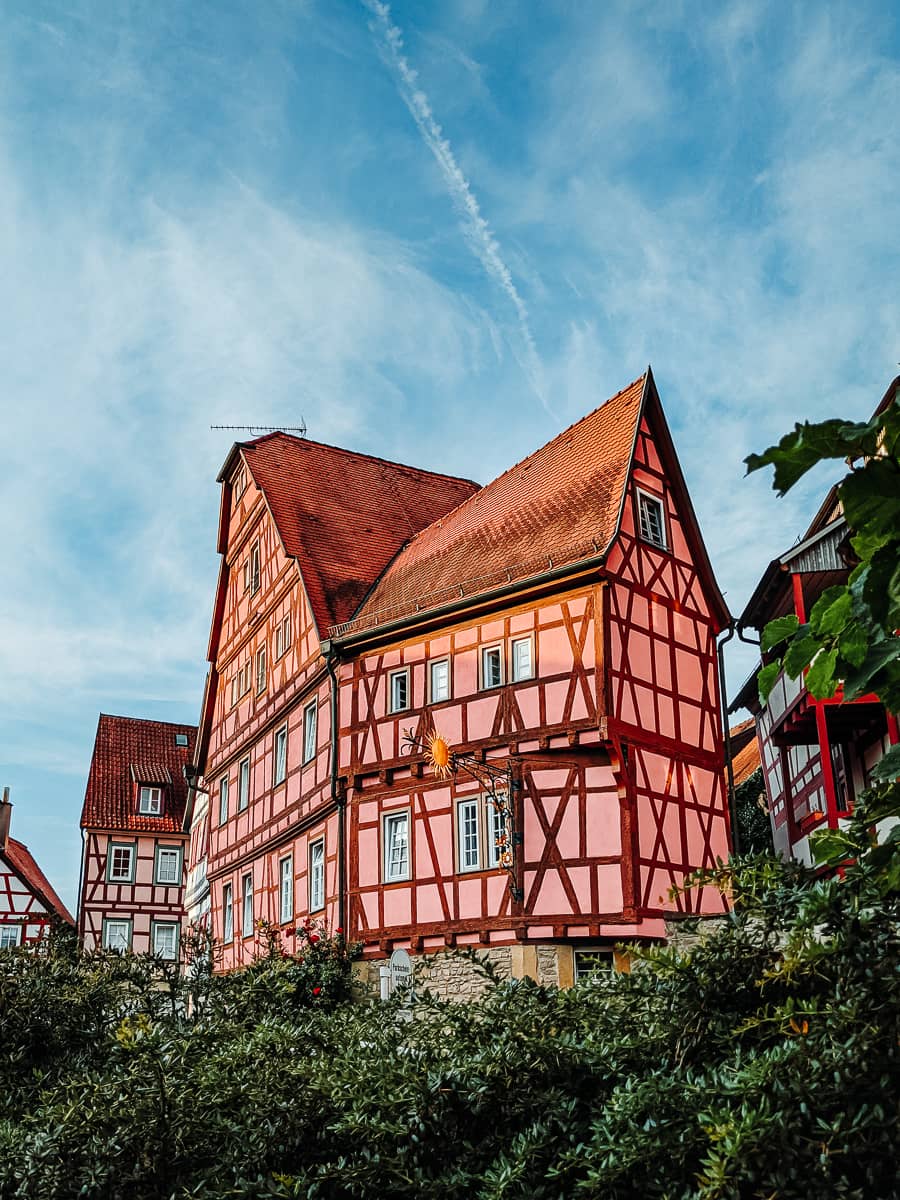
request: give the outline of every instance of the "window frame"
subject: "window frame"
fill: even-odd
[[[188,734],[181,732],[176,732],[175,737],[175,743],[176,747],[187,747],[189,744]]]
[[[229,818],[229,776],[226,774],[219,778],[219,784],[218,823],[219,827],[225,826]]]
[[[303,746],[302,765],[306,765],[315,760],[318,750],[318,696],[303,706]]]
[[[410,683],[410,668],[406,666],[391,670],[388,674],[388,713],[393,714],[409,711],[411,706]],[[403,679],[405,701],[402,705],[395,705],[395,684]]]
[[[534,633],[510,637],[510,681],[514,683],[535,679],[535,642]],[[523,644],[528,646],[528,655],[529,663],[528,674],[519,674],[516,647]]]
[[[310,913],[322,911],[325,907],[325,868],[326,864],[325,847],[325,836],[323,835],[309,842],[308,853],[308,907]],[[314,853],[321,849],[321,862],[314,862]],[[317,896],[314,885],[317,878],[321,887]]]
[[[482,845],[483,841],[482,820],[483,806],[481,796],[460,797],[455,803],[456,857],[457,873],[464,874],[482,870]],[[474,809],[474,832],[475,836],[474,861],[470,863],[465,862],[467,851],[465,842],[467,834],[462,813],[463,809]]]
[[[499,829],[495,828],[495,821],[500,823],[501,815],[493,803],[489,794],[484,794],[482,798],[484,813],[485,845],[485,853],[484,858],[486,871],[500,868],[500,851],[496,843],[496,835],[502,828],[502,823]]]
[[[251,765],[251,758],[249,755],[239,761],[238,770],[238,803],[237,812],[240,813],[248,810],[250,803],[250,787]]]
[[[178,960],[180,945],[180,922],[152,918],[151,923],[151,930],[150,937],[151,953],[170,962]],[[162,929],[172,930],[174,935],[173,951],[172,955],[161,954],[156,945],[156,938],[157,932]]]
[[[383,883],[387,884],[410,881],[412,877],[411,873],[412,853],[412,828],[411,809],[407,807],[382,813],[381,823],[382,843],[382,875]],[[405,874],[390,874],[390,860],[391,840],[388,833],[389,827],[399,820],[404,820],[406,825],[406,865]]]
[[[260,695],[266,690],[267,684],[267,658],[266,645],[264,644],[257,650],[255,659],[256,673],[256,696]]]
[[[452,681],[451,660],[448,655],[437,659],[429,660],[428,667],[428,687],[430,704],[442,703],[452,699]],[[446,694],[442,696],[435,696],[434,675],[435,667],[446,666]]]
[[[22,933],[23,927],[20,922],[4,922],[0,924],[0,951],[17,947],[22,944]],[[9,934],[13,935],[13,940],[8,940]]]
[[[183,880],[184,867],[183,846],[179,844],[171,844],[159,843],[155,846],[154,861],[154,886],[180,887]],[[174,852],[177,856],[177,877],[174,881],[163,880],[160,875],[159,864],[163,852]]]
[[[288,724],[286,722],[275,730],[273,738],[273,767],[272,784],[276,788],[286,782],[287,776],[287,756]],[[281,746],[282,754],[281,761],[281,770],[279,774],[279,742]]]
[[[255,596],[260,590],[261,586],[261,572],[260,549],[259,539],[256,539],[250,548],[248,556],[249,580],[249,587],[245,590],[248,590],[251,596]]]
[[[247,476],[245,466],[241,465],[234,475],[232,484],[235,502],[240,500],[246,490],[247,484]]]
[[[223,944],[231,944],[234,940],[234,907],[233,886],[232,881],[223,883],[222,898],[222,936]]]
[[[295,909],[295,886],[293,858],[293,853],[279,858],[279,924],[285,924],[293,921]],[[289,910],[285,904],[288,893],[287,885],[289,885]]]
[[[138,815],[158,817],[164,814],[164,804],[163,787],[157,784],[138,783]],[[144,807],[144,792],[156,793],[156,807]],[[153,797],[151,794],[150,803],[152,804]]]
[[[110,950],[120,953],[126,953],[132,949],[133,941],[133,919],[123,917],[104,917],[102,922],[101,937],[101,945],[104,950]],[[109,927],[115,925],[125,926],[127,931],[126,943],[124,947],[114,946],[109,945],[108,931]]]
[[[486,644],[479,647],[479,690],[483,691],[492,690],[504,686],[504,670],[505,662],[504,645],[502,641]],[[500,679],[495,683],[487,683],[486,678],[486,669],[485,660],[488,653],[496,653]]]
[[[137,851],[137,842],[123,842],[110,840],[107,845],[107,861],[106,882],[114,884],[134,884],[135,878]],[[113,875],[114,850],[127,850],[129,854],[129,872],[127,877]]]
[[[279,622],[276,627],[275,632],[275,662],[285,655],[291,647],[292,642],[291,637],[291,613],[287,612]]]
[[[616,972],[614,950],[610,947],[585,946],[573,948],[573,975],[575,984],[588,980],[599,973],[597,967],[593,970],[583,968],[579,968],[579,957],[591,956],[595,958],[601,957],[605,962],[601,970],[605,972]]]
[[[241,877],[241,939],[245,940],[254,935],[255,915],[255,902],[252,871],[243,873]],[[247,921],[248,909],[248,901],[250,912],[250,922]],[[249,889],[247,885],[249,881]]]
[[[664,498],[644,488],[635,486],[637,536],[641,542],[657,550],[668,553],[670,552],[670,542]],[[644,535],[642,521],[642,504],[645,500],[658,506],[661,528],[662,544],[658,543]]]

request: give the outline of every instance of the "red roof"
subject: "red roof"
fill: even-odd
[[[730,729],[730,736],[732,752],[732,769],[734,786],[738,787],[753,775],[760,766],[761,762],[754,718],[749,718]]]
[[[5,848],[0,847],[0,858],[4,859],[16,874],[31,890],[47,911],[55,913],[65,922],[74,925],[74,919],[56,893],[39,867],[25,844],[9,836]]]
[[[446,603],[461,595],[471,596],[514,579],[523,579],[582,558],[604,554],[616,534],[647,377],[643,375],[602,405],[419,533],[393,560],[356,615],[353,628],[363,628]]]
[[[403,465],[277,432],[240,445],[253,478],[264,494],[287,554],[298,560],[320,635],[324,636],[330,626],[348,619],[394,556],[413,536],[478,490],[476,482]]]
[[[192,759],[197,730],[195,726],[100,714],[81,820],[81,827],[140,832],[181,832],[187,793],[183,769]],[[139,783],[158,784],[162,768],[166,769],[172,782],[163,787],[163,814],[157,817],[139,814],[137,810],[137,788]],[[176,746],[176,734],[187,735],[187,746]],[[149,770],[153,778],[141,776],[141,770]]]

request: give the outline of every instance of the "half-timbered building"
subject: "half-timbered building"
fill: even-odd
[[[0,950],[24,944],[40,942],[55,921],[74,927],[73,918],[38,865],[25,844],[10,835],[12,805],[9,799],[9,788],[4,788],[0,806]]]
[[[278,433],[234,446],[223,468],[219,549],[222,557],[196,766],[209,781],[211,830],[208,867],[214,928],[228,968],[246,962],[256,952],[255,923],[262,918],[286,930],[311,915],[362,943],[373,963],[400,948],[415,956],[457,946],[479,946],[512,972],[570,983],[580,962],[594,963],[622,939],[662,938],[672,916],[723,911],[722,897],[712,889],[673,893],[688,872],[728,854],[729,840],[715,638],[730,619],[711,569],[650,371],[483,489],[466,480],[425,472]]]
[[[184,768],[191,765],[197,733],[194,726],[100,714],[81,818],[83,845],[78,922],[79,937],[85,949],[105,948],[177,958],[184,916],[185,854],[189,834],[183,829],[188,786]]]

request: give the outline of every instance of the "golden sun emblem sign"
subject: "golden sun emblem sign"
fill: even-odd
[[[451,756],[450,748],[445,738],[434,729],[426,737],[425,741],[426,749],[426,759],[436,776],[443,779],[448,777],[452,773]]]

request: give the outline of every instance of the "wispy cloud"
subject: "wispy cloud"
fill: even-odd
[[[528,310],[501,252],[500,246],[481,212],[479,203],[435,117],[428,98],[419,84],[418,72],[412,68],[404,52],[402,31],[392,20],[389,6],[377,0],[361,0],[374,19],[370,26],[387,61],[395,72],[401,97],[413,118],[426,145],[436,159],[454,204],[462,217],[462,229],[468,244],[488,275],[502,290],[513,305],[523,346],[523,354],[514,351],[536,395],[550,414],[555,415],[546,395],[543,369],[532,332]]]

